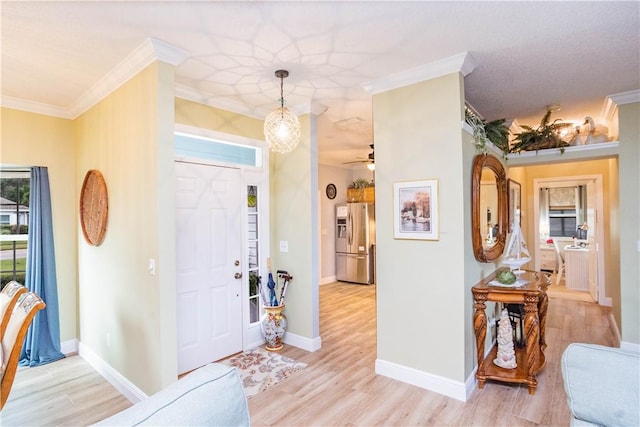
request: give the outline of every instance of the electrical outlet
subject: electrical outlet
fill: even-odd
[[[280,252],[283,253],[287,253],[288,251],[288,241],[280,241],[279,245],[280,247]]]

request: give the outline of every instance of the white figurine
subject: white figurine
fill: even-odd
[[[513,369],[517,367],[513,341],[513,329],[509,318],[507,309],[503,309],[498,324],[498,333],[497,338],[498,344],[497,357],[494,361],[495,364],[503,368],[509,369]]]

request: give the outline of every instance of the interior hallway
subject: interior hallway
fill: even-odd
[[[586,342],[614,346],[614,335],[609,325],[609,309],[596,304],[551,296],[546,327],[547,349],[547,364],[537,378],[539,383],[535,396],[530,396],[526,387],[490,382],[481,390],[476,389],[466,403],[384,377],[375,375],[376,335],[375,286],[354,285],[337,282],[320,287],[320,309],[322,348],[313,354],[286,344],[282,354],[308,364],[307,368],[248,401],[253,426],[316,425],[368,425],[404,426],[427,425],[558,426],[569,425],[569,414],[560,371],[560,356],[570,342]],[[10,397],[2,413],[2,425],[89,425],[128,406],[128,402],[81,358],[76,355],[42,367],[20,369]],[[414,325],[415,335],[419,339],[419,328]]]

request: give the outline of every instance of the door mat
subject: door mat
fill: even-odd
[[[267,351],[260,347],[246,352],[245,352],[224,360],[220,362],[237,368],[240,375],[245,393],[248,399],[265,390],[273,386],[293,374],[305,368],[307,365],[276,353]]]

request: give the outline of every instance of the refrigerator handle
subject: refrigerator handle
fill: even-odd
[[[351,212],[349,212],[348,217],[348,227],[347,227],[349,231],[348,241],[348,245],[351,246],[352,245],[353,237],[353,233],[352,216]]]

